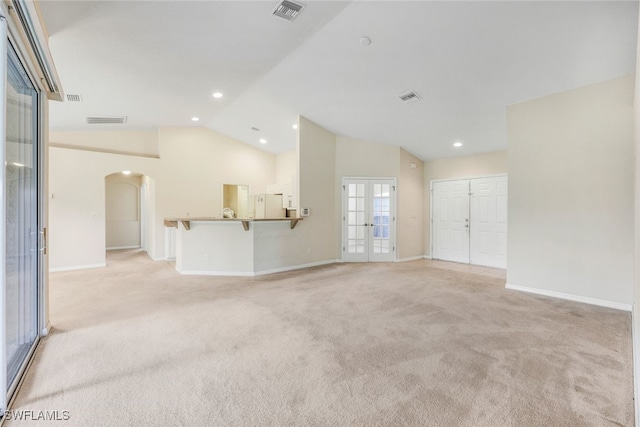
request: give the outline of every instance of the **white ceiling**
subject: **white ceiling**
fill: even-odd
[[[51,102],[50,120],[52,130],[148,129],[166,126],[205,126],[276,154],[294,148],[296,134],[292,127],[299,114],[340,135],[401,146],[425,159],[506,149],[506,105],[634,73],[638,24],[638,3],[634,1],[512,2],[355,1],[303,1],[307,6],[293,23],[270,15],[277,1],[74,1],[40,0],[42,16],[49,33],[51,50],[66,94],[82,94],[83,103]],[[86,116],[129,116],[126,125],[86,125]],[[396,95],[411,88],[421,95],[422,100],[405,105]],[[367,48],[358,42],[365,35],[373,41]],[[461,150],[451,148],[456,139],[465,142]],[[223,99],[212,98],[214,90],[225,93]],[[191,121],[192,115],[202,118],[197,124]],[[261,145],[258,138],[267,138],[268,144]]]

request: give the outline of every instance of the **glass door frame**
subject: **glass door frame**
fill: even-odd
[[[17,32],[12,21],[6,19],[4,10],[0,10],[0,86],[0,136],[2,143],[0,154],[0,165],[6,163],[6,137],[7,125],[6,121],[7,107],[6,102],[8,57],[9,49],[13,48],[19,62],[36,91],[36,101],[34,105],[36,128],[34,133],[36,148],[36,156],[34,167],[36,187],[36,216],[38,237],[36,277],[37,282],[36,293],[36,337],[20,366],[14,379],[10,385],[7,370],[8,363],[7,346],[7,331],[6,235],[5,227],[0,227],[0,274],[2,286],[0,292],[0,388],[0,415],[6,411],[24,379],[24,374],[32,361],[41,337],[48,334],[46,299],[47,295],[48,265],[46,253],[47,196],[47,152],[45,144],[47,133],[46,107],[47,95],[40,81],[34,78],[34,67],[31,58],[25,55],[27,49],[20,37],[13,35]],[[6,169],[3,165],[0,189],[0,215],[6,227]]]

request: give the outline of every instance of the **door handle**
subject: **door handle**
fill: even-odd
[[[43,246],[37,250],[41,251],[45,256],[47,253],[47,229],[45,228],[43,228],[43,230],[38,232],[42,235],[42,240]]]
[[[369,225],[370,224],[366,223],[361,226],[364,226],[365,227]]]

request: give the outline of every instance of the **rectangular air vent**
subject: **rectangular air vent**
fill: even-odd
[[[127,116],[112,116],[106,117],[87,117],[86,119],[88,124],[124,124],[127,120]]]
[[[305,6],[288,0],[284,0],[279,3],[273,11],[273,15],[277,16],[290,21],[294,20]]]
[[[399,96],[402,101],[406,103],[408,103],[416,101],[420,99],[420,96],[415,92],[411,90],[401,93]]]
[[[67,101],[72,102],[82,102],[82,100],[81,95],[75,94],[67,94],[66,97]]]

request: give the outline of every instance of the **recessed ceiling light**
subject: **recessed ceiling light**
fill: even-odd
[[[363,46],[369,46],[371,43],[371,39],[368,37],[362,37],[360,40],[360,44]]]
[[[218,99],[223,97],[223,94],[219,92],[214,92],[213,95],[214,98]]]
[[[200,119],[197,117],[192,117],[191,120],[195,122],[199,121]]]
[[[459,141],[455,142],[453,144],[454,147],[459,148],[463,146],[463,143]]]
[[[266,144],[267,142],[267,140],[263,138],[262,138],[258,141],[262,144]]]
[[[298,125],[296,124],[295,124],[291,127],[293,127],[293,129],[297,130],[298,129]]]
[[[131,171],[127,170],[121,172],[125,175],[130,175],[131,173]]]

